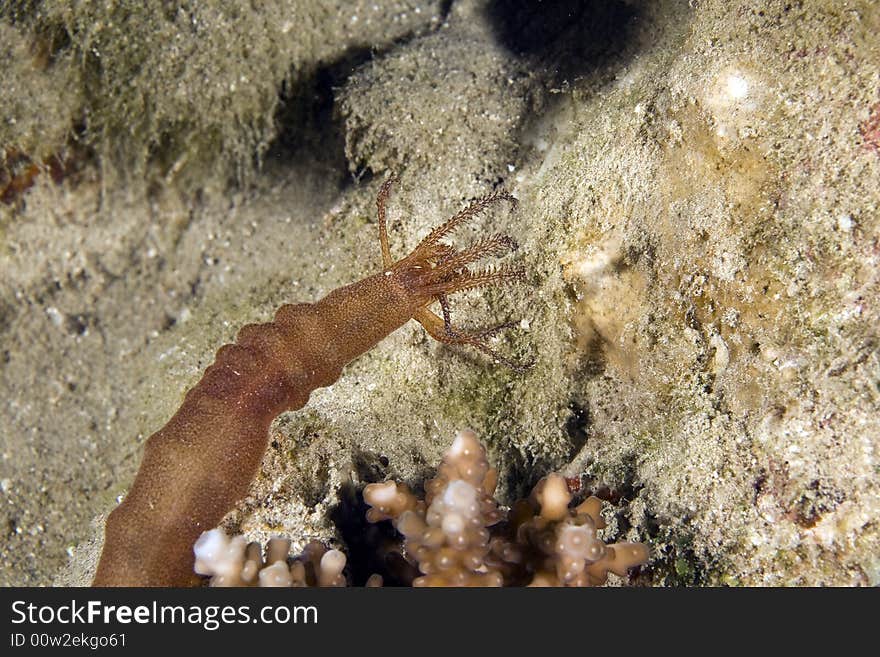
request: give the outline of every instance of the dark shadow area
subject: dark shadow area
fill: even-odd
[[[553,463],[529,453],[524,453],[519,450],[509,448],[493,450],[493,454],[490,458],[490,462],[499,471],[499,484],[495,494],[496,501],[504,505],[512,505],[516,500],[528,498],[532,490],[541,479],[558,468],[559,463]]]
[[[363,586],[372,574],[382,575],[384,586],[411,586],[413,579],[419,575],[417,569],[404,559],[401,553],[402,539],[389,520],[371,524],[366,517],[368,507],[363,498],[362,488],[348,481],[338,490],[338,502],[331,510],[330,517],[345,544],[345,551],[348,558],[346,569],[350,586]],[[359,480],[368,483],[385,481],[387,471],[387,458],[363,451],[354,453],[353,464]]]
[[[382,576],[384,586],[408,586],[415,576],[397,572],[395,565],[397,557],[406,564],[399,552],[403,540],[393,527],[389,520],[373,524],[367,521],[366,512],[369,508],[363,499],[362,492],[350,483],[342,485],[338,493],[339,502],[331,512],[331,519],[338,530],[345,545],[345,552],[348,558],[346,569],[350,586],[363,587],[371,575],[378,574]]]
[[[581,450],[588,440],[591,422],[591,417],[589,403],[585,400],[581,402],[572,399],[568,406],[570,414],[566,421],[565,425],[566,433],[570,442],[570,447],[569,458],[573,458]]]
[[[320,63],[315,69],[294,75],[279,88],[280,105],[275,115],[277,135],[262,157],[262,166],[267,173],[280,173],[306,163],[311,167],[321,171],[342,188],[361,178],[350,174],[345,153],[345,127],[335,104],[335,95],[357,68],[427,33],[429,29],[420,29],[395,39],[379,48],[365,45],[347,50],[335,59]],[[448,14],[452,4],[451,0],[440,4],[440,25]]]
[[[532,67],[543,71],[551,84],[560,84],[604,67],[625,50],[631,28],[639,16],[639,6],[619,0],[491,0],[486,10],[498,41],[517,57],[528,61]]]
[[[334,91],[341,86],[357,67],[370,60],[375,54],[369,47],[346,52],[344,56],[320,66],[309,74],[301,76],[283,84],[279,92],[281,102],[275,117],[279,132],[261,159],[263,167],[268,174],[277,173],[307,164],[310,169],[317,169],[341,188],[349,180],[347,163],[344,152],[345,136],[342,119],[334,109],[335,104]]]

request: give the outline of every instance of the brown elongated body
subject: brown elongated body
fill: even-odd
[[[391,258],[385,226],[385,204],[393,178],[384,184],[378,198],[380,237],[384,269],[375,275],[334,291],[316,303],[281,306],[272,322],[245,326],[239,332],[234,344],[221,347],[214,361],[168,423],[147,440],[141,466],[125,499],[107,518],[104,547],[93,584],[97,586],[184,586],[196,583],[192,546],[202,531],[215,527],[226,513],[244,497],[266,449],[270,424],[279,413],[304,407],[312,391],[337,380],[344,366],[414,317],[433,337],[447,343],[472,345],[502,360],[483,341],[493,330],[470,334],[455,329],[450,322],[447,294],[522,276],[521,270],[469,271],[465,265],[488,255],[496,255],[516,245],[507,236],[493,236],[457,253],[440,239],[494,201],[513,198],[500,191],[480,199],[429,234],[409,256],[394,263]],[[442,319],[427,308],[433,301],[440,301],[443,311]]]

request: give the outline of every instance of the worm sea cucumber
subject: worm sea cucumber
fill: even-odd
[[[147,439],[141,466],[125,499],[107,518],[104,546],[94,581],[95,586],[181,586],[195,583],[192,546],[200,533],[213,527],[244,496],[265,451],[270,424],[279,413],[304,407],[312,391],[336,381],[345,365],[413,318],[434,338],[445,343],[471,345],[519,370],[519,366],[494,353],[484,340],[501,327],[468,334],[451,324],[447,295],[459,291],[522,278],[522,269],[470,270],[466,266],[484,257],[499,255],[516,247],[515,241],[504,235],[489,236],[460,251],[441,241],[455,229],[495,202],[516,200],[502,189],[484,196],[430,232],[411,254],[395,262],[390,255],[385,218],[385,206],[394,177],[384,182],[377,199],[379,233],[383,271],[350,285],[335,290],[317,302],[281,306],[270,323],[247,325],[240,330],[234,344],[222,346],[198,383],[187,393],[182,405],[167,424]],[[442,305],[442,318],[428,308],[436,300]]]

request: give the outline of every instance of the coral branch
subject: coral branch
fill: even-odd
[[[600,514],[601,502],[593,496],[572,508],[572,498],[565,477],[551,473],[537,484],[529,498],[517,501],[509,511],[493,500],[498,472],[489,465],[486,450],[471,430],[459,431],[438,469],[437,475],[424,483],[425,497],[421,500],[407,485],[389,481],[367,485],[363,492],[369,523],[390,520],[404,539],[395,549],[381,548],[390,570],[418,572],[409,583],[421,587],[448,586],[591,586],[605,584],[609,571],[623,578],[632,567],[648,562],[648,547],[639,543],[606,544],[596,533],[606,527]],[[258,544],[247,545],[244,537],[227,538],[220,529],[205,532],[195,545],[196,573],[209,576],[212,586],[335,586],[344,585],[345,555],[314,542],[308,544],[300,557],[288,558],[289,540],[271,539],[264,561]],[[367,586],[379,586],[383,579],[375,573],[367,581]]]

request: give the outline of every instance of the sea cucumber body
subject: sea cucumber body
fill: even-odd
[[[336,381],[345,365],[408,321],[427,300],[413,294],[395,272],[386,271],[334,291],[314,304],[282,305],[272,322],[245,326],[239,331],[235,343],[221,347],[200,381],[186,395],[183,403],[169,422],[146,441],[141,467],[124,501],[107,518],[104,548],[94,581],[95,586],[186,586],[196,582],[192,546],[201,532],[216,526],[226,513],[245,495],[265,451],[271,423],[279,413],[304,407],[312,391]]]

